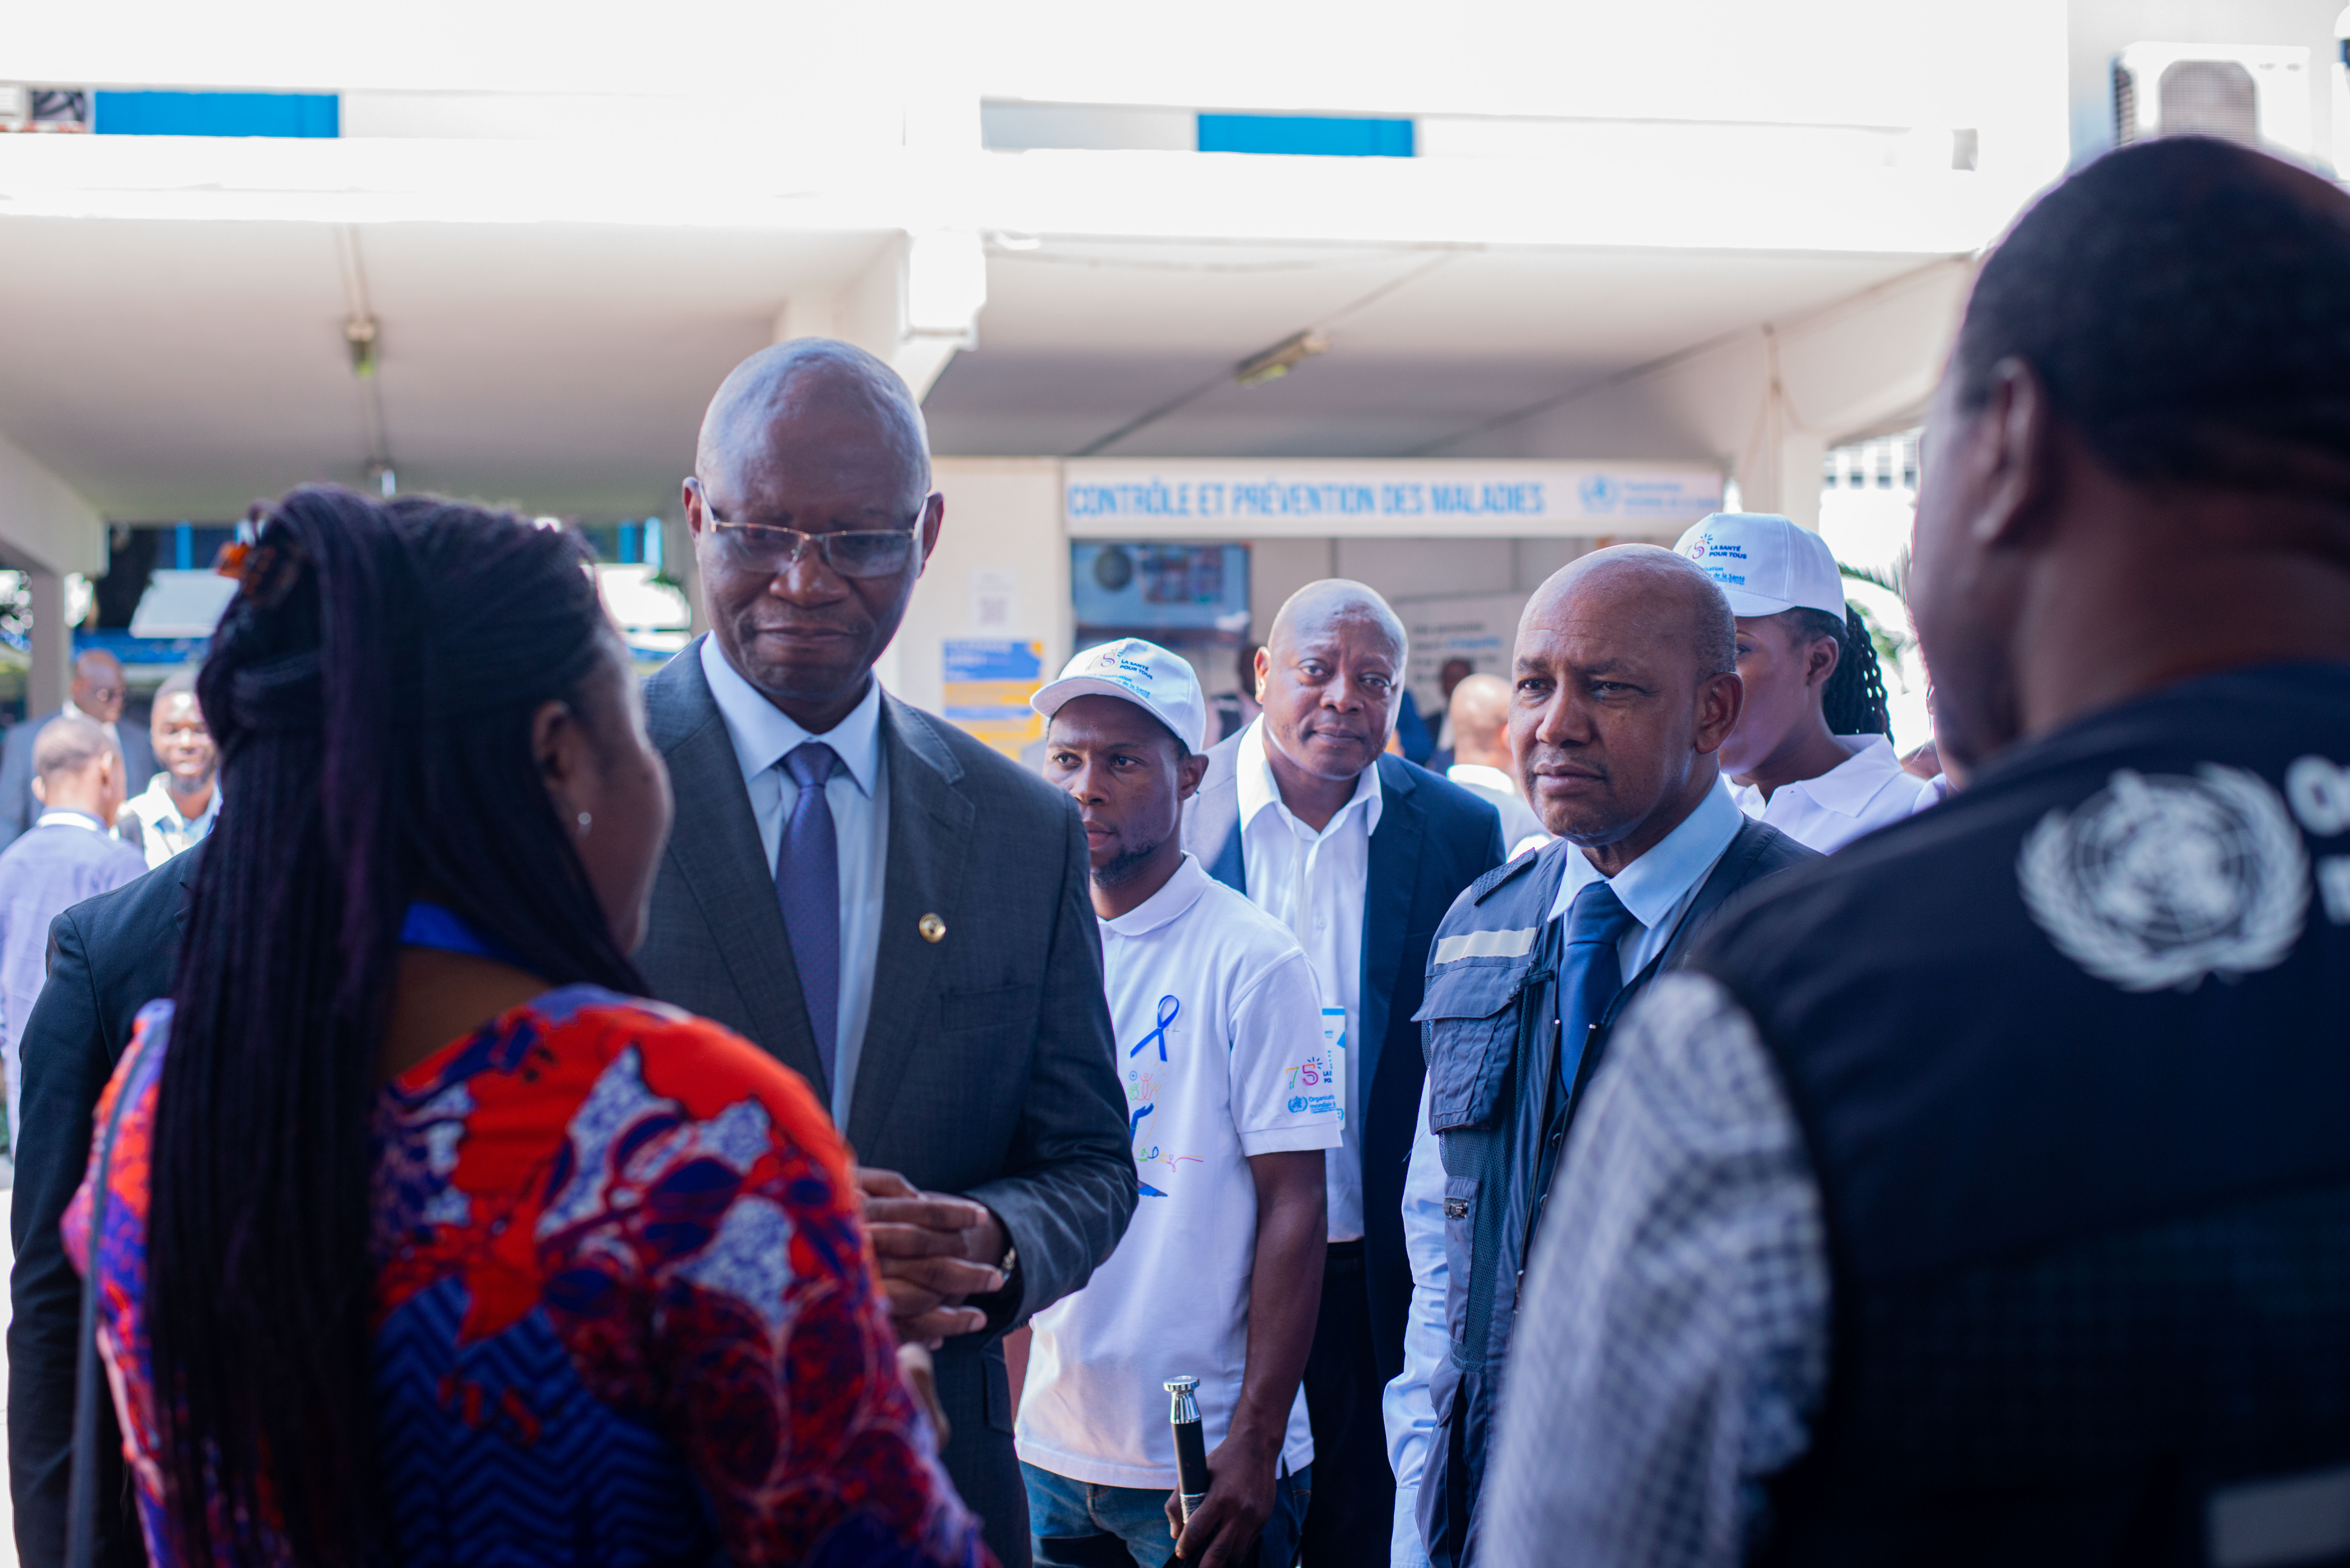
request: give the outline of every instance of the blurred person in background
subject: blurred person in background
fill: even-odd
[[[1943,751],[1969,777],[1949,802],[1800,872],[1719,923],[1686,974],[1659,984],[1627,1022],[1568,1151],[1568,1187],[1535,1248],[1487,1520],[1495,1564],[2322,1563],[2350,1559],[2350,197],[2331,182],[2232,142],[2182,135],[2109,152],[2040,197],[1982,263],[1927,422],[1910,582]]]
[[[1031,1552],[1002,1334],[1077,1287],[1111,1254],[1138,1201],[1081,824],[1072,800],[1006,756],[883,691],[871,668],[896,632],[944,520],[919,404],[892,369],[849,344],[806,338],[762,350],[731,372],[708,406],[683,496],[710,628],[646,683],[647,722],[676,782],[679,823],[656,882],[641,967],[659,997],[729,1024],[807,1079],[861,1160],[868,1223],[900,1339],[935,1348],[935,1390],[950,1427],[944,1461],[1000,1560],[1017,1568]]]
[[[1432,771],[1445,772],[1457,761],[1454,720],[1450,706],[1461,682],[1475,672],[1471,660],[1456,657],[1445,660],[1439,668],[1439,683],[1446,705],[1437,733],[1435,750],[1427,763]]]
[[[68,1251],[99,1285],[99,1330],[154,1564],[485,1561],[986,1562],[975,1522],[955,1499],[898,1369],[884,1298],[869,1264],[847,1154],[801,1079],[711,1023],[647,1002],[630,961],[671,814],[666,773],[645,736],[636,679],[567,535],[452,503],[386,504],[322,488],[292,493],[267,516],[200,679],[240,808],[205,847],[172,995],[151,1005],[99,1108],[103,1142],[63,1227]]]
[[[1446,723],[1454,738],[1454,760],[1444,769],[1447,779],[1492,804],[1500,815],[1505,854],[1513,857],[1531,846],[1538,846],[1551,836],[1523,797],[1509,749],[1508,724],[1512,689],[1507,681],[1490,674],[1468,674],[1452,685]]]
[[[157,867],[204,837],[217,822],[221,796],[216,784],[218,753],[203,714],[192,672],[181,671],[167,679],[155,695],[149,733],[159,768],[144,790],[127,802],[124,828],[135,824],[135,839],[150,867]],[[125,842],[132,842],[134,832],[125,832]]]
[[[1323,1047],[1316,981],[1292,932],[1207,874],[1180,846],[1180,815],[1205,771],[1205,701],[1186,661],[1145,639],[1125,639],[1079,654],[1032,702],[1048,719],[1047,777],[1077,801],[1085,826],[1112,1015],[1120,1044],[1140,1204],[1118,1250],[1081,1290],[1039,1314],[1016,1428],[1038,1563],[1084,1568],[1122,1546],[1139,1565],[1164,1563],[1171,1534],[1187,1564],[1292,1563],[1312,1486],[1314,1453],[1301,1381],[1316,1318],[1326,1240],[1325,1151],[1340,1143],[1339,1105]],[[1164,1381],[1194,1376],[1211,1484],[1185,1525]]]
[[[1303,1542],[1308,1568],[1349,1568],[1384,1557],[1394,1494],[1378,1412],[1378,1388],[1401,1369],[1412,1279],[1400,1222],[1401,1188],[1423,1070],[1417,1012],[1431,935],[1453,897],[1503,857],[1496,811],[1484,800],[1383,750],[1390,735],[1408,653],[1403,626],[1382,597],[1358,582],[1328,578],[1302,587],[1279,610],[1254,672],[1261,718],[1209,753],[1209,769],[1183,824],[1183,846],[1214,878],[1242,892],[1296,936],[1313,970],[1345,1096],[1343,1145],[1326,1157],[1328,1240],[1321,1306],[1305,1380],[1317,1476]]]
[[[122,667],[114,655],[102,649],[88,649],[73,660],[68,699],[61,708],[11,727],[0,750],[0,849],[29,828],[43,809],[30,788],[35,775],[33,752],[37,736],[47,722],[58,717],[83,718],[98,724],[122,755],[124,787],[132,794],[144,789],[156,766],[149,739],[134,726],[126,732],[120,724],[128,689]]]
[[[130,882],[147,868],[140,854],[110,835],[125,797],[122,755],[104,729],[91,720],[69,716],[52,719],[43,725],[32,748],[34,795],[42,807],[32,828],[0,852],[0,1064],[5,1064],[7,1130],[12,1147],[21,1124],[21,1073],[17,1044],[45,981],[47,936],[52,920],[72,904]]]
[[[1721,748],[1721,764],[1742,809],[1821,853],[1832,852],[1874,828],[1905,818],[1938,798],[1906,771],[1892,747],[1883,677],[1865,622],[1848,607],[1833,552],[1820,535],[1774,514],[1714,514],[1686,531],[1674,548],[1715,578],[1738,618],[1738,666],[1746,698],[1738,728]]]
[[[1235,655],[1236,686],[1230,701],[1219,698],[1216,710],[1219,725],[1219,742],[1232,737],[1254,722],[1261,710],[1256,695],[1256,660],[1263,645],[1252,643],[1240,647]]]
[[[1561,840],[1480,880],[1456,900],[1437,930],[1419,1019],[1427,1028],[1427,1075],[1400,1215],[1415,1275],[1404,1368],[1384,1392],[1385,1431],[1398,1484],[1391,1561],[1457,1568],[1482,1559],[1478,1516],[1497,1409],[1511,1404],[1519,1375],[1511,1352],[1527,1241],[1560,1176],[1559,1154],[1621,1009],[1660,972],[1678,966],[1726,899],[1814,854],[1740,812],[1721,782],[1718,749],[1741,719],[1732,615],[1715,584],[1686,559],[1652,545],[1621,545],[1587,554],[1550,577],[1529,600],[1515,636],[1510,743],[1523,784]]]

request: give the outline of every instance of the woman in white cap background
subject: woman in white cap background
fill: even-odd
[[[1741,808],[1818,852],[1830,853],[1860,836],[1933,805],[1939,795],[1928,783],[1905,771],[1892,745],[1883,677],[1866,627],[1848,607],[1834,554],[1821,536],[1776,514],[1713,514],[1684,533],[1675,548],[1715,578],[1737,618],[1737,663],[1746,693],[1741,719],[1719,754]]]

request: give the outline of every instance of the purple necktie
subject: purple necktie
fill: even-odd
[[[839,763],[836,754],[827,744],[808,741],[782,759],[799,792],[781,837],[775,872],[775,889],[828,1094],[836,1068],[840,960],[838,860],[836,831],[825,786]]]

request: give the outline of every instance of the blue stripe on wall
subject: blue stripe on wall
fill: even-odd
[[[1414,157],[1414,123],[1411,119],[1201,113],[1197,118],[1197,150],[1203,152],[1336,156]]]
[[[95,94],[93,131],[98,134],[298,138],[334,138],[339,135],[339,96],[304,94],[100,90]]]

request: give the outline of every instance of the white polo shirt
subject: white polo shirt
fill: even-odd
[[[1367,1091],[1355,1068],[1364,1058],[1359,1006],[1369,843],[1382,815],[1383,798],[1376,761],[1360,774],[1355,792],[1318,834],[1284,805],[1266,754],[1262,716],[1240,736],[1235,758],[1237,797],[1247,898],[1296,937],[1315,973],[1323,1006],[1343,1010],[1347,1054],[1341,1075],[1348,1105],[1341,1152],[1327,1160],[1328,1241],[1351,1241],[1365,1235],[1361,1120]]]
[[[1118,1047],[1140,1196],[1133,1219],[1114,1253],[1081,1290],[1037,1314],[1015,1434],[1021,1459],[1087,1484],[1164,1489],[1177,1482],[1166,1379],[1195,1376],[1207,1448],[1222,1442],[1242,1388],[1258,1213],[1248,1157],[1337,1147],[1339,1111],[1334,1096],[1316,1094],[1325,1057],[1316,982],[1291,933],[1185,856],[1170,881],[1133,911],[1100,924],[1108,1003]],[[1283,1454],[1292,1471],[1312,1462],[1312,1443],[1302,1390],[1292,1405]]]
[[[1838,742],[1854,750],[1847,761],[1820,776],[1779,786],[1766,802],[1759,787],[1731,784],[1731,795],[1743,812],[1822,854],[1830,853],[1870,831],[1905,818],[1937,803],[1939,797],[1929,783],[1905,771],[1886,735],[1837,736]]]

